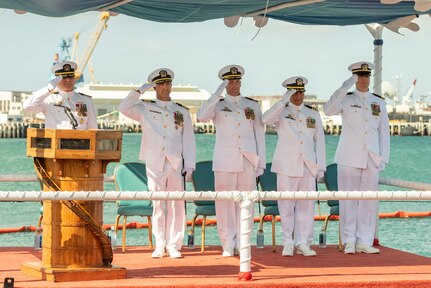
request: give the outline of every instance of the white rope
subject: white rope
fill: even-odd
[[[344,200],[348,199],[353,200],[431,200],[431,190],[425,191],[317,191],[247,191],[219,191],[215,192],[207,191],[186,192],[182,191],[159,191],[155,192],[141,191],[60,191],[0,191],[0,201],[30,201],[57,200],[77,200],[98,201],[105,200],[109,201],[122,200],[164,200],[168,199],[173,200],[229,200],[239,202],[249,199],[252,201],[265,200]]]

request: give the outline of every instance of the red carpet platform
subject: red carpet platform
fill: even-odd
[[[183,259],[152,259],[150,250],[146,247],[128,247],[127,253],[122,253],[120,247],[115,251],[113,265],[127,268],[127,278],[119,280],[66,282],[54,283],[32,278],[21,273],[20,267],[23,262],[38,262],[41,258],[41,251],[35,251],[31,248],[14,247],[0,248],[0,283],[7,277],[13,277],[15,281],[14,287],[101,287],[201,287],[205,288],[218,287],[262,287],[273,288],[284,287],[289,288],[298,287],[327,288],[366,287],[399,288],[431,287],[431,258],[419,256],[380,246],[381,254],[375,255],[358,254],[352,255],[345,255],[337,250],[335,246],[329,246],[323,249],[315,247],[318,257],[305,257],[299,254],[292,257],[281,257],[281,246],[277,246],[277,252],[272,254],[271,247],[267,246],[263,249],[252,248],[252,270],[253,280],[247,282],[237,281],[239,270],[239,257],[221,257],[221,247],[208,247],[204,254],[200,254],[200,249],[190,250],[183,248]]]

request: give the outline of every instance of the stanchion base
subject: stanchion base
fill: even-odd
[[[240,272],[238,275],[238,280],[243,281],[253,281],[251,272]]]
[[[41,262],[28,262],[21,264],[21,272],[26,275],[36,278],[40,280],[44,280],[52,282],[64,282],[81,281],[100,280],[121,279],[125,279],[127,272],[126,268],[113,266],[108,268],[101,267],[99,268],[51,268],[43,267]]]

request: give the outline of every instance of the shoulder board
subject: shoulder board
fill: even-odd
[[[284,107],[288,107],[289,105],[289,103],[286,103]]]
[[[50,94],[58,95],[59,93],[59,91],[52,91]]]
[[[174,103],[183,108],[187,110],[189,110],[189,108],[177,102],[174,102]]]
[[[140,99],[144,102],[151,103],[155,103],[155,100],[145,99]]]
[[[318,109],[310,105],[306,104],[304,104],[304,106],[315,111],[318,111]]]
[[[92,98],[92,96],[79,92],[77,93],[79,94],[86,97]]]
[[[224,101],[224,98],[222,98],[218,101]]]
[[[385,98],[377,94],[373,93],[372,92],[373,95],[383,100],[385,99]]]
[[[248,97],[243,97],[246,99],[256,102],[257,102],[259,101]]]
[[[354,92],[349,92],[345,95],[352,95],[353,93]]]

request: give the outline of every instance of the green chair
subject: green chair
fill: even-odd
[[[215,191],[214,182],[214,174],[212,170],[212,161],[202,161],[197,163],[196,164],[196,168],[192,175],[193,186],[195,191]],[[201,253],[204,253],[205,247],[205,232],[206,220],[207,216],[215,216],[216,214],[214,201],[198,200],[194,201],[194,203],[196,206],[195,210],[195,214],[192,221],[192,229],[194,232],[196,220],[199,216],[203,216],[201,232]]]
[[[260,216],[259,230],[263,230],[264,217],[268,215],[272,216],[272,244],[273,252],[275,252],[275,247],[276,243],[275,238],[275,224],[276,218],[279,214],[278,206],[276,200],[262,200],[261,203],[264,208],[263,215]],[[267,163],[265,168],[264,174],[259,177],[260,181],[259,180],[260,186],[262,191],[277,191],[277,178],[275,173],[271,172],[271,163]]]
[[[122,234],[122,252],[126,252],[126,225],[128,217],[135,216],[147,217],[148,225],[149,245],[151,249],[153,248],[152,237],[152,224],[151,219],[153,211],[152,201],[148,200],[120,200],[116,202],[118,207],[117,211],[117,215],[115,223],[115,232],[117,235],[118,229],[118,225],[121,217],[123,217]],[[129,162],[120,164],[115,167],[114,174],[114,179],[117,192],[118,191],[148,191],[146,171],[146,167],[144,163],[136,162]]]
[[[332,191],[338,191],[338,184],[337,165],[338,164],[335,163],[331,164],[326,167],[326,171],[324,177],[325,183],[327,190]],[[339,216],[339,201],[337,200],[329,200],[328,199],[327,204],[330,208],[329,214],[325,219],[323,228],[326,232],[329,220],[330,220],[331,216]],[[339,230],[339,242],[338,247],[339,251],[342,251],[342,245],[341,241],[340,228]]]

